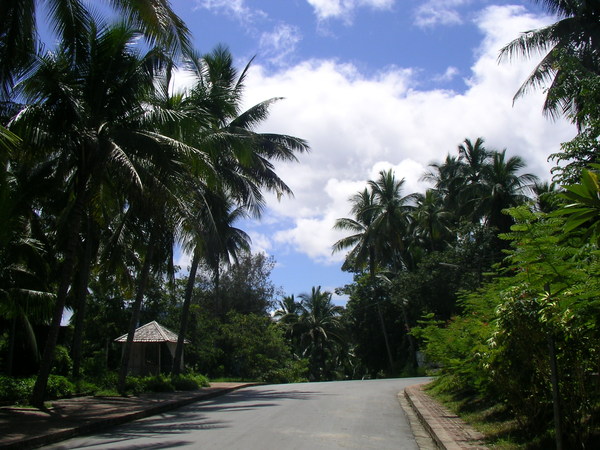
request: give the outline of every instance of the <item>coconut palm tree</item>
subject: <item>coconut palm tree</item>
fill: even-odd
[[[435,189],[429,189],[423,194],[417,193],[412,196],[415,203],[415,208],[411,215],[412,234],[415,240],[412,245],[417,243],[430,251],[441,250],[452,236],[451,225],[452,214],[445,209],[442,195]]]
[[[517,173],[526,166],[524,160],[518,156],[506,157],[506,149],[501,152],[494,152],[491,164],[485,168],[483,176],[486,187],[486,192],[480,200],[480,207],[485,213],[484,223],[488,226],[497,229],[499,233],[505,233],[509,231],[513,221],[509,215],[502,213],[505,209],[525,203],[530,200],[527,194],[533,188],[539,177],[529,173],[521,174]]]
[[[67,49],[72,57],[76,57],[80,51],[85,53],[86,39],[93,24],[93,16],[82,0],[52,0],[43,2],[39,0],[3,0],[0,4],[0,67],[0,99],[8,99],[12,97],[11,91],[16,80],[24,74],[29,64],[34,60],[40,46],[37,29],[37,17],[45,14],[49,17],[51,27],[58,36],[62,46]],[[140,30],[151,45],[157,44],[166,49],[178,51],[190,49],[190,34],[185,24],[174,12],[168,0],[146,0],[140,1],[122,0],[107,2],[114,10]],[[39,11],[40,6],[44,11]]]
[[[530,58],[534,53],[545,53],[545,55],[515,95],[515,100],[533,89],[538,88],[546,89],[547,94],[543,111],[554,117],[561,113],[571,115],[578,111],[578,96],[577,89],[565,89],[565,83],[573,83],[569,76],[570,69],[575,61],[584,71],[600,76],[600,2],[584,0],[535,0],[560,19],[556,23],[537,29],[524,32],[500,51],[500,60],[522,57]]]
[[[192,258],[182,306],[179,332],[172,370],[175,375],[180,372],[184,344],[187,328],[193,288],[199,263],[204,260],[212,271],[215,282],[215,311],[219,313],[219,293],[218,289],[220,268],[222,263],[228,264],[232,260],[237,262],[239,253],[250,251],[250,237],[242,230],[232,225],[240,218],[246,216],[244,208],[235,206],[225,193],[219,194],[208,192],[200,197],[202,203],[196,203],[195,221],[184,217],[184,222],[188,222],[187,238],[183,249],[191,252]]]
[[[320,286],[312,288],[311,293],[303,293],[299,295],[300,300],[301,315],[296,327],[304,353],[309,359],[309,365],[311,377],[316,380],[322,380],[326,374],[326,358],[334,344],[342,339],[342,330],[341,315],[343,308],[332,303],[332,294],[328,292],[322,292]]]
[[[371,227],[377,240],[376,245],[379,261],[383,265],[399,270],[406,265],[406,245],[409,234],[410,220],[410,212],[415,208],[410,204],[411,196],[402,196],[402,190],[405,179],[397,180],[393,171],[380,171],[378,179],[367,181],[373,195],[375,212],[373,223]]]
[[[142,172],[152,173],[151,167],[162,166],[173,168],[178,167],[177,160],[183,154],[199,153],[196,150],[156,132],[156,116],[149,115],[146,100],[153,87],[154,69],[160,61],[159,55],[155,50],[139,55],[131,45],[139,34],[129,25],[124,23],[107,27],[91,23],[86,46],[79,49],[78,57],[73,59],[68,46],[39,58],[29,78],[24,81],[20,90],[29,103],[10,124],[29,146],[39,152],[49,150],[48,156],[56,161],[56,185],[63,184],[68,201],[58,218],[60,230],[64,231],[60,240],[60,249],[63,259],[54,314],[32,401],[41,406],[67,293],[72,282],[75,265],[75,257],[81,244],[80,233],[84,216],[99,198],[97,194],[103,183],[111,184],[120,183],[123,189],[142,190]]]
[[[375,274],[377,262],[376,247],[375,237],[371,227],[374,221],[376,212],[374,202],[374,196],[371,190],[365,188],[364,190],[357,193],[350,197],[350,201],[352,206],[350,212],[355,218],[343,218],[337,219],[334,225],[335,229],[352,232],[352,234],[337,241],[333,246],[333,253],[338,252],[349,248],[351,249],[344,262],[341,270],[351,270],[358,271],[366,266],[371,274]]]

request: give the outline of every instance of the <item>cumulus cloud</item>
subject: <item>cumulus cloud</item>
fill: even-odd
[[[448,82],[453,80],[460,72],[458,68],[451,66],[449,67],[448,67],[444,73],[433,77],[433,81],[440,82]]]
[[[342,19],[350,23],[354,11],[361,7],[379,10],[383,10],[391,8],[395,2],[395,0],[306,0],[313,8],[317,17],[319,20],[336,19]]]
[[[471,0],[427,0],[415,10],[415,24],[420,27],[429,27],[437,25],[454,25],[463,23],[464,19],[461,14],[460,8],[469,4],[473,1]]]
[[[246,5],[245,0],[196,0],[196,8],[208,10],[215,13],[228,15],[242,23],[249,24],[259,19],[263,19],[267,17],[267,14],[263,11],[259,9],[252,9]]]
[[[339,262],[343,255],[331,255],[331,245],[344,235],[331,229],[336,219],[347,216],[350,208],[348,197],[364,187],[367,180],[375,178],[380,169],[394,168],[398,178],[406,178],[405,194],[425,189],[420,177],[432,161],[440,162],[466,138],[485,137],[488,148],[508,149],[509,155],[520,154],[528,162],[528,170],[549,178],[548,154],[558,150],[560,143],[572,139],[575,129],[564,121],[550,122],[542,116],[543,92],[532,94],[512,104],[512,96],[531,71],[535,61],[497,65],[498,50],[522,31],[544,25],[549,19],[526,14],[524,9],[516,7],[491,7],[484,10],[476,20],[483,37],[468,79],[468,88],[462,93],[444,90],[419,91],[412,68],[392,67],[374,76],[363,75],[354,65],[328,60],[312,60],[272,73],[259,66],[253,67],[247,79],[248,106],[275,95],[286,98],[273,107],[271,117],[261,126],[261,131],[291,134],[308,140],[313,150],[309,154],[301,155],[299,164],[283,163],[277,165],[277,172],[294,191],[296,198],[271,201],[267,218],[285,225],[270,237],[272,248],[277,250],[294,249],[321,263]]]
[[[271,32],[262,33],[259,43],[261,54],[273,64],[278,65],[282,64],[288,55],[294,53],[297,45],[302,40],[302,35],[298,27],[283,23],[281,23],[274,28]]]

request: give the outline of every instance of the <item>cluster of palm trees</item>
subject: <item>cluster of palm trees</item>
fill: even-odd
[[[350,198],[352,217],[337,219],[334,228],[351,233],[334,244],[333,251],[337,252],[349,249],[342,268],[358,274],[363,272],[368,276],[371,287],[372,304],[377,307],[379,322],[384,339],[390,371],[394,372],[394,352],[388,338],[388,332],[382,311],[380,285],[387,285],[400,273],[415,270],[424,256],[433,252],[440,252],[460,242],[477,226],[492,230],[497,235],[509,231],[513,219],[502,211],[529,201],[528,192],[540,191],[537,176],[527,173],[520,173],[525,166],[523,159],[518,156],[506,157],[506,151],[487,150],[481,137],[473,141],[467,139],[459,146],[457,155],[448,154],[443,163],[433,163],[423,178],[434,185],[424,193],[414,193],[406,195],[402,192],[404,180],[398,180],[392,170],[381,171],[377,179],[368,181],[367,187]],[[505,244],[497,238],[493,257],[499,257]],[[400,308],[404,312],[405,305]]]
[[[511,224],[510,216],[503,214],[503,210],[529,201],[528,193],[533,192],[538,180],[534,174],[519,173],[526,165],[520,156],[506,157],[506,151],[487,150],[481,137],[473,141],[467,139],[460,145],[456,156],[448,154],[443,163],[433,163],[423,178],[434,185],[425,192],[403,195],[402,188],[405,180],[398,180],[392,170],[381,171],[378,179],[368,181],[368,187],[350,198],[352,217],[337,219],[335,228],[353,233],[334,244],[333,251],[338,252],[350,248],[343,265],[344,269],[357,272],[366,269],[373,277],[380,271],[396,272],[413,269],[424,253],[443,249],[457,241],[457,232],[463,224],[481,224],[500,233],[508,232]]]
[[[306,358],[308,362],[309,376],[312,381],[316,381],[336,378],[335,371],[341,365],[339,360],[343,353],[342,349],[347,341],[346,328],[344,324],[343,314],[344,308],[333,303],[331,292],[323,291],[320,286],[312,288],[310,293],[303,293],[299,295],[300,301],[296,301],[294,295],[284,297],[278,303],[278,308],[274,314],[275,319],[284,329],[285,334],[291,345],[294,355],[298,358]]]
[[[233,224],[240,216],[259,216],[265,205],[264,191],[291,195],[289,187],[274,173],[274,160],[295,160],[297,153],[309,150],[305,140],[290,136],[255,132],[255,127],[263,121],[278,98],[268,99],[242,112],[241,103],[249,63],[241,72],[235,69],[230,52],[222,46],[203,56],[190,49],[189,32],[164,0],[138,2],[120,1],[109,3],[126,14],[127,20],[109,25],[93,15],[77,0],[57,0],[46,2],[60,40],[56,50],[38,51],[34,22],[30,23],[37,2],[2,1],[0,39],[2,103],[0,208],[5,219],[0,240],[0,314],[13,322],[40,319],[51,322],[31,403],[42,405],[65,305],[71,304],[76,315],[73,347],[74,377],[79,375],[83,319],[90,277],[99,272],[119,286],[125,298],[131,299],[132,316],[118,383],[123,390],[133,336],[148,281],[152,273],[173,277],[173,247],[177,241],[192,255],[189,283],[183,306],[177,358],[181,357],[192,287],[200,260],[211,268],[218,287],[219,266],[249,248],[250,238]],[[183,70],[194,80],[187,89],[176,93],[172,87],[177,70]],[[53,304],[50,315],[48,298]]]

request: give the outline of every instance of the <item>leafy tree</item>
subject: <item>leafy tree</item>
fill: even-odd
[[[152,89],[152,63],[156,62],[156,52],[139,55],[129,46],[137,34],[129,25],[121,24],[110,27],[92,28],[87,36],[87,46],[79,49],[77,60],[71,59],[68,46],[64,45],[59,52],[42,57],[23,85],[23,92],[31,103],[19,115],[13,125],[25,142],[37,149],[50,149],[56,165],[56,183],[65,183],[68,200],[59,217],[61,228],[65,230],[59,242],[63,260],[53,320],[32,400],[36,404],[41,404],[64,305],[75,268],[75,258],[81,243],[79,235],[85,213],[101,198],[97,195],[102,184],[111,184],[117,173],[116,181],[129,189],[141,188],[141,166],[136,163],[145,159],[150,164],[165,164],[167,153],[170,157],[181,151],[181,147],[153,131],[146,119],[147,109],[143,102],[148,91]]]
[[[310,378],[317,381],[325,379],[331,379],[332,369],[327,367],[327,362],[331,360],[334,345],[342,340],[341,314],[343,309],[333,304],[331,299],[332,295],[330,292],[322,292],[320,286],[312,288],[311,293],[303,293],[299,295],[300,301],[300,307],[302,311],[300,318],[295,327],[295,333],[299,336],[300,344],[303,349],[303,356],[308,357]]]
[[[4,18],[0,26],[0,60],[2,64],[0,70],[0,99],[11,98],[11,90],[18,78],[22,75],[33,60],[40,46],[36,20],[39,7],[45,6],[53,30],[58,36],[63,45],[72,55],[77,57],[81,51],[85,54],[86,38],[93,26],[92,15],[81,0],[53,0],[46,2],[31,0],[4,0],[0,8],[0,17]],[[128,18],[135,27],[143,31],[144,35],[150,43],[159,42],[165,48],[184,50],[190,50],[190,34],[185,24],[173,11],[168,0],[152,0],[141,2],[125,0],[107,2],[123,16]]]
[[[500,59],[509,59],[516,56],[528,57],[537,52],[545,53],[544,57],[514,96],[517,98],[527,93],[530,89],[544,87],[549,83],[544,111],[552,116],[561,114],[573,115],[577,113],[580,102],[579,95],[571,89],[564,91],[564,82],[573,75],[569,61],[576,61],[586,71],[600,75],[600,39],[598,31],[598,18],[600,14],[600,5],[595,1],[573,0],[564,1],[552,0],[536,0],[559,18],[556,23],[542,28],[524,32],[500,51]]]

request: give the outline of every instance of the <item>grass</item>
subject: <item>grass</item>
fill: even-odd
[[[494,403],[472,395],[449,393],[433,382],[426,389],[428,394],[437,400],[475,429],[485,435],[485,443],[492,450],[504,450],[545,449],[554,447],[554,442],[549,434],[534,439],[524,430],[506,405],[499,403]]]

